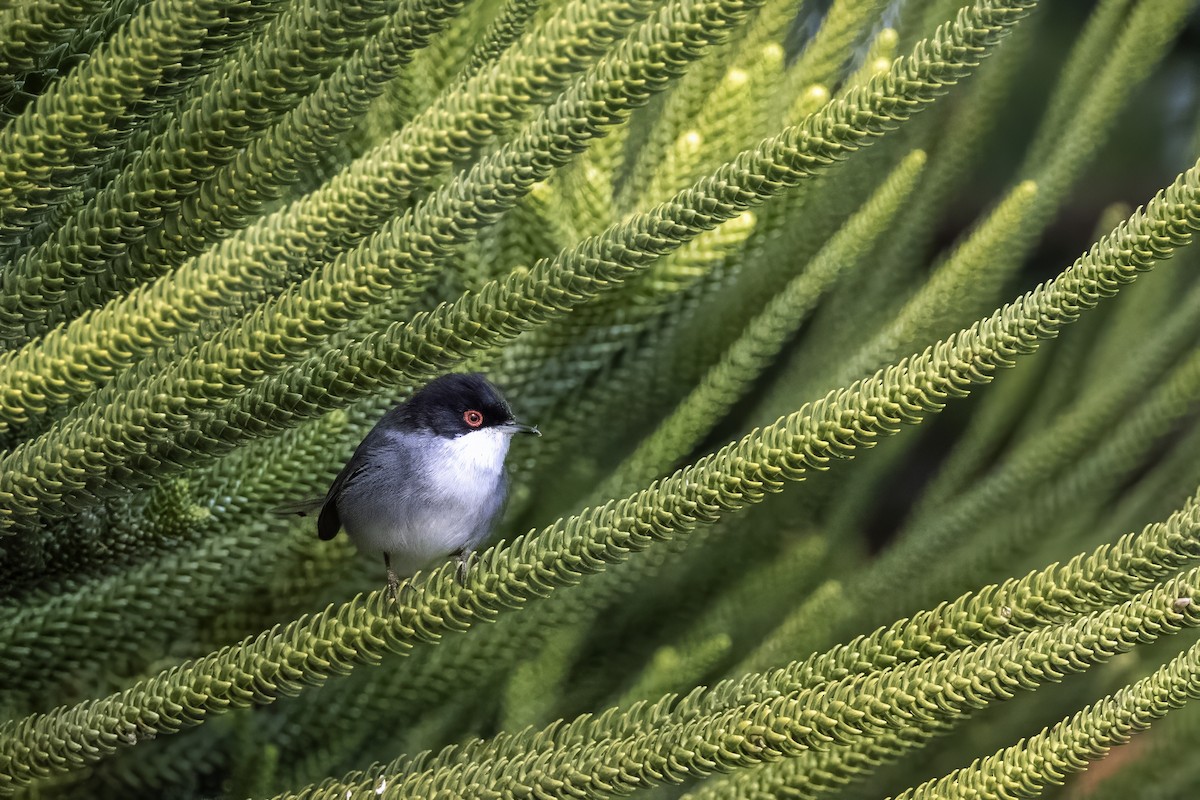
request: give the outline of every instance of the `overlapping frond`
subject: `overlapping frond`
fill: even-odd
[[[1200,223],[1200,172],[1188,99],[1154,71],[1194,57],[1174,44],[1195,5],[1189,0],[1115,0],[1034,10],[1035,0],[798,3],[793,0],[235,0],[30,0],[0,12],[0,790],[49,797],[610,797],[633,792],[687,798],[1037,796],[1153,722],[1156,728],[1094,793],[1101,798],[1156,782],[1164,798],[1194,779],[1195,709],[1176,710],[1197,693],[1200,442],[1200,305],[1190,244]],[[269,511],[287,500],[319,496],[382,412],[448,370],[484,370],[544,436],[512,443],[508,502],[496,539],[465,571],[432,562],[390,602],[377,563]],[[1137,191],[1110,187],[1135,162]],[[1131,212],[1145,185],[1168,187]]]

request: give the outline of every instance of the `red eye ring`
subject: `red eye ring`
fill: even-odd
[[[469,409],[463,413],[464,422],[469,426],[473,428],[479,428],[483,423],[484,419],[483,415],[480,411],[473,409]]]

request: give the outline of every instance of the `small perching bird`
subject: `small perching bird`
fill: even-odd
[[[482,374],[444,374],[386,413],[362,441],[323,497],[279,507],[277,513],[307,515],[319,509],[317,531],[320,539],[331,540],[342,528],[361,551],[383,553],[390,597],[395,600],[400,578],[453,553],[459,560],[460,577],[465,572],[470,555],[487,538],[504,504],[508,487],[504,464],[512,435],[520,433],[540,435],[538,428],[518,423],[503,395]]]

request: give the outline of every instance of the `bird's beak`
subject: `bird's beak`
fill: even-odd
[[[537,436],[542,436],[537,426],[530,426],[512,420],[499,426],[504,432],[515,434],[529,434]]]

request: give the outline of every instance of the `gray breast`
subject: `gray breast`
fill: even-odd
[[[337,507],[347,534],[361,550],[390,553],[398,572],[411,572],[461,549],[474,549],[487,535],[504,499],[505,487],[503,464],[509,437],[486,428],[451,440],[441,437],[387,432],[386,439],[367,456],[366,468],[342,491]]]

